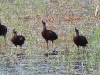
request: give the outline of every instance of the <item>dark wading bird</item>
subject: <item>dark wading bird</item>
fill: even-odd
[[[14,28],[13,31],[14,35],[11,40],[13,44],[17,47],[18,44],[21,48],[22,44],[24,44],[25,38],[25,37],[21,35],[17,35],[17,32]]]
[[[46,28],[46,24],[42,19],[43,29],[42,33],[41,33],[43,38],[45,39],[47,44],[47,49],[48,47],[48,42],[49,40],[52,41],[52,45],[53,43],[53,41],[57,39],[58,39],[58,38],[57,34],[53,31],[51,30],[47,30]]]
[[[79,35],[79,30],[75,27],[76,36],[73,38],[74,43],[77,45],[79,51],[79,46],[81,46],[85,47],[86,45],[87,43],[88,45],[88,42],[85,36]]]
[[[7,27],[3,25],[2,26],[0,21],[0,36],[4,36],[4,39],[6,43],[6,39]]]

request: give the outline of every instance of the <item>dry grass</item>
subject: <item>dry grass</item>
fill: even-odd
[[[8,29],[7,38],[7,43],[11,46],[1,47],[0,48],[0,65],[1,63],[0,70],[0,74],[5,75],[13,75],[14,73],[18,75],[23,75],[21,74],[28,75],[38,75],[43,74],[41,75],[48,74],[53,74],[51,75],[58,74],[64,75],[85,74],[95,74],[95,71],[97,71],[97,75],[100,71],[99,66],[100,65],[99,61],[100,57],[100,52],[99,54],[100,49],[99,45],[100,45],[99,39],[100,37],[100,33],[99,17],[94,17],[93,13],[95,9],[93,6],[94,5],[93,3],[85,4],[83,3],[87,3],[84,0],[82,4],[79,0],[79,2],[76,0],[67,0],[59,1],[49,0],[46,2],[38,0],[19,0],[21,1],[15,0],[10,0],[4,1],[6,0],[1,0],[0,8],[1,14],[0,12],[0,16],[2,24],[6,25]],[[52,30],[56,32],[59,36],[58,40],[54,41],[54,45],[53,46],[50,42],[49,44],[49,48],[47,50],[45,40],[42,38],[41,33],[42,29],[42,25],[41,20],[43,19],[45,20],[47,24],[47,28]],[[74,46],[73,39],[74,34],[75,36],[74,27],[78,27],[80,30],[80,34],[85,35],[89,42],[88,47],[84,48],[80,48],[80,55],[77,54],[77,48],[75,44]],[[21,34],[26,37],[26,39],[25,43],[22,48],[15,48],[11,41],[10,41],[12,37],[13,36],[12,31],[15,27],[18,31],[18,34]],[[58,55],[54,56],[51,55],[47,57],[43,55],[47,52],[53,51],[51,50],[56,50],[58,51]],[[82,63],[77,66],[82,68],[75,69],[74,67],[78,67],[74,64],[78,63],[77,60],[81,62]],[[2,37],[1,36],[0,39],[1,40],[0,44],[1,46],[4,41]]]

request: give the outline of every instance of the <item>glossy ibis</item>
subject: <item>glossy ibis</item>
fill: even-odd
[[[24,44],[25,38],[25,37],[21,35],[17,35],[17,33],[16,29],[13,29],[14,36],[13,36],[11,40],[13,44],[17,47],[18,44],[21,48],[22,44]]]
[[[79,51],[79,46],[81,46],[85,47],[86,45],[87,43],[88,45],[88,42],[85,36],[79,35],[79,30],[75,27],[76,36],[73,38],[74,43],[77,45]]]
[[[42,19],[43,29],[42,33],[41,33],[43,38],[45,39],[47,44],[47,49],[48,47],[48,42],[49,40],[52,41],[52,45],[53,43],[53,41],[57,39],[58,39],[58,38],[57,34],[53,31],[51,30],[47,30],[46,28],[46,24]]]
[[[7,27],[1,24],[1,21],[0,23],[0,36],[4,36],[4,39],[6,43],[6,39]]]

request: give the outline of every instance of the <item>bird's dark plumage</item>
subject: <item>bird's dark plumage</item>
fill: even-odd
[[[13,30],[14,35],[13,38],[11,40],[13,44],[17,47],[17,45],[23,46],[22,45],[23,43],[24,45],[25,37],[21,35],[17,35],[17,32],[14,28]]]
[[[7,31],[7,27],[3,25],[2,26],[0,22],[0,36],[4,36],[5,41],[6,41],[6,37]]]
[[[46,24],[42,19],[43,29],[42,33],[41,33],[43,38],[46,40],[47,46],[48,48],[48,42],[49,40],[52,41],[52,44],[54,40],[58,39],[58,38],[57,34],[53,31],[51,30],[47,30],[46,28]]]
[[[79,46],[81,46],[85,47],[86,45],[87,43],[88,45],[88,42],[85,36],[83,36],[79,35],[79,30],[75,27],[76,36],[73,38],[74,43],[76,44],[79,49]]]

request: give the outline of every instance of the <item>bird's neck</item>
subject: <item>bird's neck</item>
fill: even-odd
[[[14,33],[15,38],[17,35],[17,33]]]
[[[77,36],[79,36],[79,33],[76,33]]]
[[[43,30],[46,30],[46,26],[44,24],[43,26]]]

